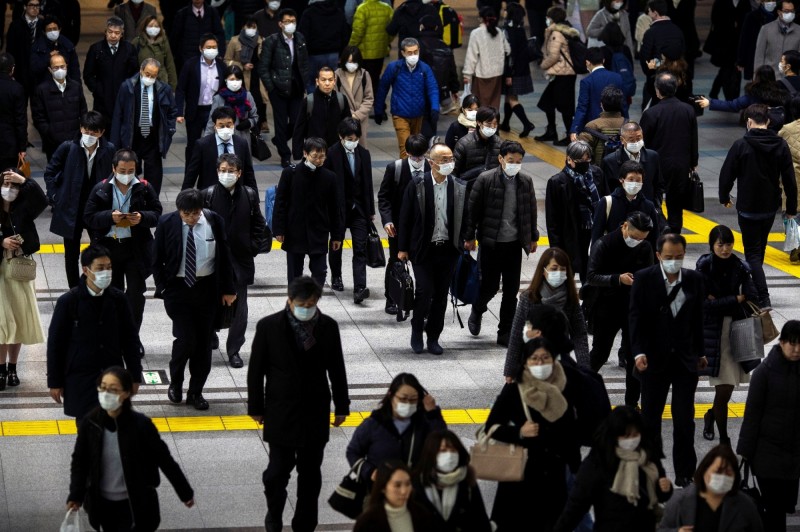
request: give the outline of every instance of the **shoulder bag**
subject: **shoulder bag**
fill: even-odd
[[[492,434],[501,426],[497,424],[492,426],[488,432],[484,432],[485,427],[480,430],[478,442],[470,449],[470,465],[475,469],[476,478],[501,482],[518,482],[524,480],[524,472],[528,457],[528,450],[520,445],[503,443],[491,439]],[[521,390],[518,386],[521,401],[527,420],[532,421],[527,405],[524,401]]]
[[[8,276],[13,280],[23,282],[29,282],[36,279],[36,261],[28,256],[22,255],[10,257],[6,259],[6,265],[9,269]],[[16,237],[18,237],[21,245],[22,239],[11,222],[11,225]]]

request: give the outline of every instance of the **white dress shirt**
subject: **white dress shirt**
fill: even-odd
[[[670,307],[673,317],[677,316],[678,313],[686,301],[686,296],[683,288],[680,288],[674,300],[671,302]],[[663,269],[663,266],[660,267],[668,296],[674,287],[679,283],[682,282],[682,269],[678,274],[678,278],[673,282],[669,281],[666,273]],[[644,353],[636,355],[635,359],[647,355]]]
[[[196,278],[200,278],[205,277],[214,273],[215,269],[216,243],[211,226],[203,214],[201,214],[200,218],[193,228],[193,233],[196,246]],[[189,227],[184,221],[182,224],[182,238],[183,256],[177,273],[177,277],[185,277],[185,261],[187,237],[189,232]]]

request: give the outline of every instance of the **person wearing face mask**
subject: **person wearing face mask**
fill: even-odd
[[[239,34],[232,37],[226,49],[224,60],[229,67],[235,66],[241,69],[243,73],[243,86],[252,97],[255,103],[258,131],[270,132],[266,114],[266,103],[268,99],[266,91],[257,74],[264,38],[259,34],[257,16],[251,15],[246,18],[243,26]]]
[[[795,23],[796,12],[794,0],[777,1],[777,19],[762,26],[757,37],[753,66],[756,71],[761,65],[778,65],[785,50],[800,50],[800,29]]]
[[[471,84],[471,92],[477,96],[483,105],[499,110],[503,83],[510,86],[512,73],[509,60],[511,53],[511,48],[504,33],[497,30],[497,13],[493,8],[486,6],[480,9],[481,24],[470,33],[468,46],[462,71],[464,84]]]
[[[627,215],[621,226],[600,238],[593,244],[587,270],[588,285],[583,288],[583,299],[593,331],[593,342],[590,357],[592,371],[599,372],[608,359],[617,333],[621,330],[621,343],[620,352],[625,363],[626,372],[624,401],[627,406],[637,407],[640,394],[640,385],[633,372],[634,364],[631,354],[628,317],[631,287],[635,278],[635,272],[652,265],[654,260],[654,249],[648,241],[648,236],[656,231],[651,217],[641,211],[634,211]]]
[[[142,21],[150,17],[156,18],[156,10],[155,6],[148,2],[141,0],[130,0],[117,6],[114,10],[115,15],[124,21],[124,34],[126,39],[133,42],[139,34],[139,30],[142,26]]]
[[[216,108],[227,107],[235,111],[235,135],[244,140],[249,150],[251,142],[251,131],[260,123],[256,104],[253,94],[244,87],[244,73],[239,66],[231,65],[228,69],[224,84],[213,98],[209,120],[203,135],[209,135],[215,132],[215,124],[211,117]]]
[[[258,30],[258,35],[265,41],[271,34],[278,33],[282,30],[279,25],[280,20],[277,15],[281,7],[281,0],[264,0],[263,9],[256,11],[253,16],[256,22]]]
[[[504,141],[500,146],[498,155],[499,167],[483,173],[477,178],[470,194],[464,248],[471,251],[476,250],[476,238],[480,241],[481,249],[478,259],[481,273],[480,296],[472,308],[468,323],[470,333],[476,337],[480,332],[482,316],[499,289],[501,277],[504,286],[497,333],[497,343],[507,348],[519,290],[522,259],[521,250],[527,257],[536,251],[538,238],[536,198],[532,176],[521,170],[525,151],[519,143],[514,141]]]
[[[386,54],[392,39],[386,29],[392,18],[394,13],[390,6],[381,0],[364,0],[355,9],[352,21],[352,30],[348,46],[358,47],[362,55],[361,67],[369,74],[372,84],[372,94],[377,94],[380,79]]]
[[[351,30],[344,13],[343,4],[337,0],[310,0],[306,8],[298,20],[298,31],[306,37],[311,71],[315,73],[325,66],[332,68],[336,68],[341,50],[349,42]],[[315,84],[313,80],[308,80],[305,91],[310,94],[315,91]]]
[[[82,276],[79,284],[58,298],[49,327],[47,343],[47,385],[51,398],[57,403],[63,405],[65,415],[75,417],[77,426],[99,403],[95,386],[105,368],[125,365],[133,379],[133,394],[137,391],[142,378],[142,368],[139,337],[127,298],[123,292],[111,286],[112,268],[109,250],[97,244],[92,244],[81,253]]]
[[[697,460],[694,445],[694,404],[699,372],[709,365],[704,352],[703,303],[706,298],[702,274],[682,267],[686,251],[686,239],[679,234],[667,233],[659,237],[656,248],[658,264],[636,272],[633,281],[628,313],[631,348],[637,374],[641,384],[641,404],[643,417],[661,445],[662,418],[670,387],[672,388],[671,408],[673,423],[673,461],[676,477],[675,484],[682,488],[691,483]]]
[[[597,532],[614,532],[654,530],[657,522],[658,504],[667,501],[673,494],[672,484],[667,478],[658,450],[641,416],[635,408],[627,406],[619,406],[612,411],[602,423],[595,435],[591,451],[582,463],[564,510],[554,528],[554,532],[570,532],[575,529],[584,515],[593,507],[595,520],[593,529]]]
[[[747,531],[762,532],[777,532],[781,528],[771,528],[765,519],[763,523],[756,505],[750,496],[740,491],[741,473],[738,458],[728,445],[720,445],[711,449],[700,463],[694,475],[694,484],[682,490],[677,491],[667,503],[657,530],[661,532],[707,531],[712,532],[743,532]],[[759,483],[762,494],[766,491]],[[791,505],[795,505],[796,497],[792,500]],[[785,530],[785,516],[783,528]]]
[[[453,150],[458,141],[469,133],[475,131],[477,127],[476,118],[477,120],[477,111],[481,104],[475,95],[469,94],[463,99],[460,111],[455,121],[450,124],[445,136],[445,144]]]
[[[602,46],[603,43],[601,35],[606,25],[612,22],[618,24],[624,36],[625,44],[629,50],[634,50],[634,47],[628,12],[625,8],[625,2],[622,0],[603,0],[603,7],[592,18],[586,29],[586,34],[590,42],[589,46]]]
[[[84,220],[92,241],[108,249],[113,265],[112,286],[120,290],[127,288],[126,294],[131,306],[137,333],[140,331],[145,307],[145,283],[152,270],[152,231],[162,213],[162,207],[154,187],[146,180],[136,178],[137,156],[132,150],[123,149],[116,152],[112,161],[113,176],[95,185],[88,198],[84,214]]]
[[[493,405],[485,424],[486,430],[493,430],[492,438],[503,443],[519,445],[529,450],[523,480],[519,482],[499,482],[490,518],[497,526],[498,532],[517,530],[520,522],[529,522],[533,513],[537,530],[551,531],[566,502],[567,497],[566,470],[577,471],[580,463],[580,447],[577,424],[573,412],[576,385],[569,380],[549,341],[541,336],[526,343],[515,372],[515,382],[505,384]]]
[[[376,471],[382,462],[389,460],[400,460],[410,469],[420,463],[423,446],[429,434],[447,430],[446,424],[433,396],[429,394],[414,375],[409,373],[399,373],[392,381],[386,394],[379,404],[355,431],[347,447],[346,456],[348,462],[351,466],[361,459],[366,459],[360,471],[361,480],[370,483],[375,481]]]
[[[177,87],[177,69],[171,47],[163,26],[156,15],[141,18],[137,34],[132,42],[138,51],[138,59],[140,63],[149,58],[154,58],[162,65],[159,71],[158,80],[169,85],[174,92]]]
[[[73,79],[80,80],[80,66],[74,44],[67,39],[61,31],[61,24],[58,18],[49,15],[42,22],[45,31],[38,33],[32,47],[30,58],[30,71],[32,87],[36,87],[51,78],[51,73],[48,69],[51,56],[55,53],[62,55],[66,60],[68,67],[68,76]]]
[[[739,39],[736,54],[736,67],[739,72],[742,72],[745,80],[751,80],[753,76],[753,66],[757,41],[761,28],[765,25],[777,19],[777,0],[760,0],[757,8],[749,12],[742,23],[741,35]]]
[[[20,384],[17,372],[17,364],[22,344],[31,345],[44,342],[36,298],[34,282],[21,282],[10,277],[10,267],[5,260],[0,259],[0,298],[4,302],[3,311],[0,315],[0,390],[4,390],[6,385],[14,387]],[[0,238],[2,242],[3,259],[9,259],[15,256],[30,256],[39,251],[40,246],[35,221],[47,205],[46,197],[37,183],[32,179],[27,179],[12,169],[3,171],[0,189]]]
[[[49,59],[49,68],[50,78],[39,85],[31,98],[31,112],[33,123],[42,138],[42,148],[49,162],[57,147],[64,142],[73,139],[80,123],[80,118],[87,110],[87,106],[80,81],[67,76],[68,71],[65,58],[59,54],[53,54]]]
[[[131,400],[136,388],[130,372],[116,365],[105,369],[92,390],[101,404],[94,409],[78,427],[78,434],[72,456],[70,486],[66,509],[76,511],[83,506],[87,510],[90,524],[97,530],[118,530],[135,525],[136,530],[155,531],[160,523],[157,487],[160,482],[160,471],[168,480],[187,509],[194,506],[194,491],[149,417],[133,410]]]
[[[621,146],[615,151],[604,155],[601,166],[607,188],[612,192],[621,186],[619,179],[620,168],[623,163],[630,160],[640,163],[644,168],[641,194],[654,204],[660,216],[664,190],[660,161],[658,153],[645,147],[641,126],[633,121],[626,121],[619,130]]]
[[[90,193],[95,184],[109,176],[112,171],[112,159],[116,149],[103,137],[106,125],[104,117],[96,111],[89,111],[81,116],[80,129],[74,132],[72,140],[61,144],[56,150],[44,171],[44,177],[48,201],[53,208],[52,217],[49,228],[50,232],[63,238],[66,276],[69,288],[77,286],[79,281],[79,271],[76,267],[79,260],[81,237],[84,227],[84,209]],[[75,133],[81,134],[76,139]]]
[[[190,62],[198,55],[197,45],[200,41],[200,56],[209,56],[203,50],[207,47],[205,42],[201,41],[205,36],[212,36],[217,44],[219,58],[224,56],[227,41],[225,35],[219,11],[206,0],[190,0],[188,3],[184,0],[184,7],[178,10],[172,23],[168,28],[171,47],[177,63],[179,78],[185,68],[193,66]],[[220,81],[224,78],[220,76]]]
[[[316,88],[305,97],[296,121],[292,143],[294,160],[301,160],[303,140],[310,137],[316,137],[324,139],[329,146],[333,146],[340,141],[338,134],[338,127],[341,121],[352,116],[349,104],[344,94],[336,89],[336,78],[333,68],[324,65],[316,75]]]
[[[419,503],[412,498],[414,491],[410,467],[398,460],[385,460],[380,463],[376,471],[375,482],[369,495],[369,503],[365,510],[358,518],[353,528],[354,532],[418,532],[440,530],[435,524],[435,517]]]
[[[488,532],[492,530],[473,468],[469,465],[470,455],[456,434],[448,430],[432,433],[426,438],[419,462],[416,466],[412,475],[413,499],[428,510],[434,520],[431,530],[438,530],[444,532],[455,532],[468,529],[473,532]]]
[[[367,148],[366,142],[369,118],[374,106],[374,94],[373,87],[376,82],[364,65],[365,61],[358,47],[354,46],[346,46],[339,58],[339,67],[335,70],[336,90],[344,95],[348,103],[352,118],[359,120],[361,128],[360,145]]]
[[[475,131],[469,133],[458,140],[453,151],[455,162],[454,174],[467,183],[470,191],[478,176],[483,173],[498,168],[500,148],[503,141],[497,133],[499,114],[496,108],[483,106],[477,110]]]
[[[269,462],[263,476],[267,507],[265,522],[266,530],[282,531],[287,494],[286,490],[292,471],[296,467],[299,487],[291,525],[294,531],[313,532],[318,522],[318,498],[322,484],[321,471],[325,447],[329,439],[330,426],[339,427],[350,413],[347,378],[338,323],[333,318],[321,312],[318,306],[322,293],[322,286],[309,276],[299,276],[289,283],[285,308],[258,321],[247,372],[247,414],[263,426],[263,438],[269,449]],[[334,421],[330,420],[331,400],[334,406]]]
[[[740,95],[742,72],[736,68],[738,47],[742,34],[743,26],[747,16],[751,13],[752,3],[735,3],[724,0],[715,0],[711,9],[711,28],[702,50],[709,54],[711,63],[719,69],[715,77],[708,95],[712,98],[717,98],[721,90],[726,100],[734,99]]]

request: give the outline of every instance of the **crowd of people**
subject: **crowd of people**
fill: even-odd
[[[345,453],[365,503],[355,531],[518,530],[523,522],[545,531],[740,530],[783,532],[797,502],[800,479],[800,409],[800,321],[788,320],[768,355],[741,362],[734,355],[733,325],[772,305],[763,265],[770,231],[778,214],[788,223],[797,215],[800,133],[800,39],[792,2],[713,2],[711,32],[702,49],[720,69],[708,98],[693,94],[694,61],[702,53],[694,21],[695,1],[637,3],[612,0],[526,5],[478,0],[479,26],[463,38],[454,9],[436,0],[407,0],[396,7],[382,1],[290,0],[204,2],[111,1],[102,39],[89,46],[82,70],[75,47],[80,34],[80,5],[64,0],[16,0],[0,62],[0,166],[2,170],[0,294],[0,390],[21,385],[17,367],[22,346],[45,342],[28,258],[41,247],[35,220],[51,206],[50,233],[62,238],[68,291],[58,299],[47,334],[47,384],[51,396],[79,424],[67,508],[87,507],[92,526],[104,530],[155,530],[159,523],[156,489],[161,469],[189,508],[194,492],[149,419],[132,408],[147,350],[140,335],[149,276],[173,326],[167,400],[209,410],[203,392],[221,329],[228,329],[225,350],[231,368],[247,367],[247,413],[262,425],[271,458],[264,474],[267,530],[281,530],[291,472],[300,477],[292,529],[307,532],[317,527],[322,463],[331,425],[339,427],[351,412],[339,325],[319,309],[324,286],[344,292],[342,246],[348,229],[352,240],[353,304],[371,298],[366,276],[376,211],[389,240],[384,311],[392,316],[411,311],[409,348],[415,353],[443,354],[440,337],[455,269],[476,249],[480,282],[466,325],[478,337],[488,305],[502,287],[496,342],[505,349],[504,384],[485,424],[486,437],[527,450],[520,482],[500,481],[491,511],[485,508],[469,452],[447,425],[434,398],[412,373],[397,374],[377,409],[355,430]],[[731,146],[719,175],[719,204],[736,208],[745,259],[733,255],[734,230],[722,224],[713,228],[695,268],[684,267],[683,213],[699,158],[698,118],[704,109],[740,112],[747,133]],[[520,293],[522,257],[538,252],[540,233],[534,177],[521,167],[527,151],[520,142],[499,137],[518,119],[523,139],[535,129],[519,98],[533,93],[533,64],[548,80],[537,104],[548,120],[539,141],[565,147],[565,163],[542,190],[549,248],[541,252],[530,284]],[[259,320],[249,355],[243,352],[248,321],[247,293],[256,276],[255,257],[272,249],[273,237],[285,253],[288,290],[285,309]],[[173,210],[162,205],[163,165],[179,123],[186,129],[185,174]],[[399,158],[387,165],[376,192],[367,134],[370,118],[379,126],[391,116]],[[720,444],[699,460],[695,448],[694,400],[700,375],[716,389],[712,408],[704,413],[702,436]],[[618,361],[626,370],[624,404],[612,410],[600,372],[621,333]],[[265,190],[252,165],[269,133],[282,168],[277,186]],[[26,171],[28,108],[47,160],[43,188]],[[744,420],[735,446],[728,428],[728,404],[737,385],[750,381]],[[661,422],[671,390],[673,482],[667,478]],[[387,283],[413,265],[414,302],[393,297]],[[641,120],[628,119],[636,92],[635,58],[644,74]],[[753,472],[763,497],[756,501],[743,491],[742,476]],[[454,110],[458,117],[440,138],[438,117]],[[458,67],[452,50],[466,44],[465,62]],[[385,60],[397,35],[398,59]],[[81,252],[84,229],[92,243]],[[557,111],[566,131],[558,135]]]

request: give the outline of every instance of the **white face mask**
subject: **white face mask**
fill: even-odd
[[[623,7],[624,3],[625,2],[614,2],[613,1],[612,6],[613,9],[618,11],[619,10]]]
[[[156,81],[156,78],[152,78],[145,76],[141,76],[140,79],[142,84],[146,87],[150,87],[154,85]]]
[[[439,165],[439,169],[438,171],[440,175],[446,176],[450,175],[453,171],[455,167],[455,162],[448,162],[450,163],[446,163]]]
[[[783,63],[779,62],[778,65],[778,70],[780,73],[784,73],[784,68]]]
[[[533,377],[539,380],[545,380],[549,378],[552,374],[553,370],[553,363],[547,364],[528,366],[528,368]]]
[[[235,185],[237,178],[236,174],[228,172],[222,172],[218,174],[218,180],[220,184],[226,188],[229,188]]]
[[[350,140],[344,140],[343,143],[344,148],[348,151],[352,151],[355,150],[358,145],[358,140],[354,141]]]
[[[346,70],[351,73],[355,72],[358,68],[358,63],[348,62],[345,65]]]
[[[639,153],[644,146],[644,142],[645,141],[641,140],[640,141],[626,144],[626,148],[628,152],[635,154]]]
[[[532,330],[532,325],[531,327],[530,322],[527,322],[524,327],[523,331],[522,336],[523,343],[527,343],[535,338],[528,336],[528,332]]]
[[[316,305],[309,307],[302,307],[298,305],[294,305],[292,312],[295,317],[300,321],[306,322],[310,320],[316,315],[317,309]]]
[[[236,92],[240,90],[242,86],[242,80],[226,80],[226,85],[229,90],[233,92]]]
[[[54,42],[57,41],[60,35],[60,31],[58,30],[54,30],[52,31],[48,31],[46,32],[46,36],[49,40]]]
[[[486,136],[487,138],[492,136],[496,133],[497,129],[498,128],[493,128],[485,126],[481,127],[481,132],[485,138]]]
[[[641,241],[643,240],[638,240],[629,236],[628,237],[624,237],[625,244],[630,248],[634,248],[643,242]]]
[[[416,161],[413,159],[409,158],[409,163],[412,170],[418,171],[423,169],[425,161],[423,160]]]
[[[273,11],[275,11],[279,10],[281,3],[278,1],[272,1],[268,2],[268,8]]]
[[[793,13],[782,13],[782,18],[783,22],[787,24],[791,24],[794,20],[795,18],[795,14]]]
[[[304,162],[304,163],[309,169],[313,171],[317,169],[317,166],[313,163],[306,159]]]
[[[231,139],[234,132],[234,128],[226,128],[217,128],[216,132],[218,136],[222,141],[226,142]]]
[[[204,58],[210,61],[212,61],[218,56],[219,50],[215,48],[214,49],[208,48],[210,49],[203,49],[203,54]]]
[[[67,70],[65,69],[60,69],[52,71],[53,78],[59,81],[63,81],[67,76]]]
[[[641,441],[641,435],[629,438],[618,438],[618,447],[623,450],[628,451],[634,451],[639,448]]]
[[[82,134],[81,137],[81,141],[84,146],[89,147],[94,146],[98,139],[99,138],[92,135],[86,134]]]
[[[623,183],[623,187],[625,191],[628,195],[634,196],[640,192],[644,183],[638,182],[625,181]]]
[[[734,483],[735,477],[729,476],[728,475],[712,473],[710,481],[707,484],[707,488],[713,493],[719,495],[727,494],[732,488]]]
[[[406,62],[408,66],[412,67],[416,66],[419,61],[419,55],[410,55],[405,57]]]
[[[133,174],[124,174],[116,173],[115,178],[118,182],[124,186],[127,186],[132,180],[134,176]]]
[[[130,0],[135,4],[140,4],[145,0]]]
[[[258,32],[257,28],[245,28],[244,32],[245,36],[249,38],[253,38],[257,36]]]
[[[162,28],[158,27],[147,27],[146,30],[146,34],[151,37],[157,37],[160,33]]]
[[[450,473],[458,467],[459,461],[459,456],[458,452],[446,451],[437,453],[437,470],[443,473]]]
[[[2,187],[0,190],[0,194],[5,201],[12,202],[18,197],[19,190],[13,187]]]
[[[112,278],[112,270],[102,270],[104,271],[91,272],[94,277],[93,281],[96,287],[101,290],[104,290],[110,286]]]
[[[399,418],[406,419],[410,417],[416,412],[417,408],[417,404],[405,403],[397,402],[395,406],[395,412]]]
[[[98,391],[98,400],[101,408],[108,412],[112,412],[118,410],[122,404],[120,400],[119,395],[115,394],[105,391]]]
[[[505,174],[512,177],[517,175],[521,169],[522,165],[521,163],[506,163],[504,170]]]
[[[772,12],[776,9],[777,3],[775,2],[764,2],[763,6],[765,10],[766,11],[771,13]]]
[[[683,261],[681,258],[676,260],[672,259],[670,260],[662,260],[661,262],[663,270],[668,274],[677,274],[681,270]]]
[[[553,288],[557,288],[561,286],[567,279],[567,273],[564,271],[552,271],[548,270],[545,272],[546,278],[546,282]]]
[[[296,24],[294,23],[289,23],[284,26],[284,30],[282,31],[288,35],[293,35],[296,30]]]
[[[474,121],[476,120],[477,110],[469,110],[465,111],[465,116],[467,120],[475,122]]]
[[[546,18],[545,24],[546,22],[546,27],[548,27],[552,25],[552,20],[550,18]]]

